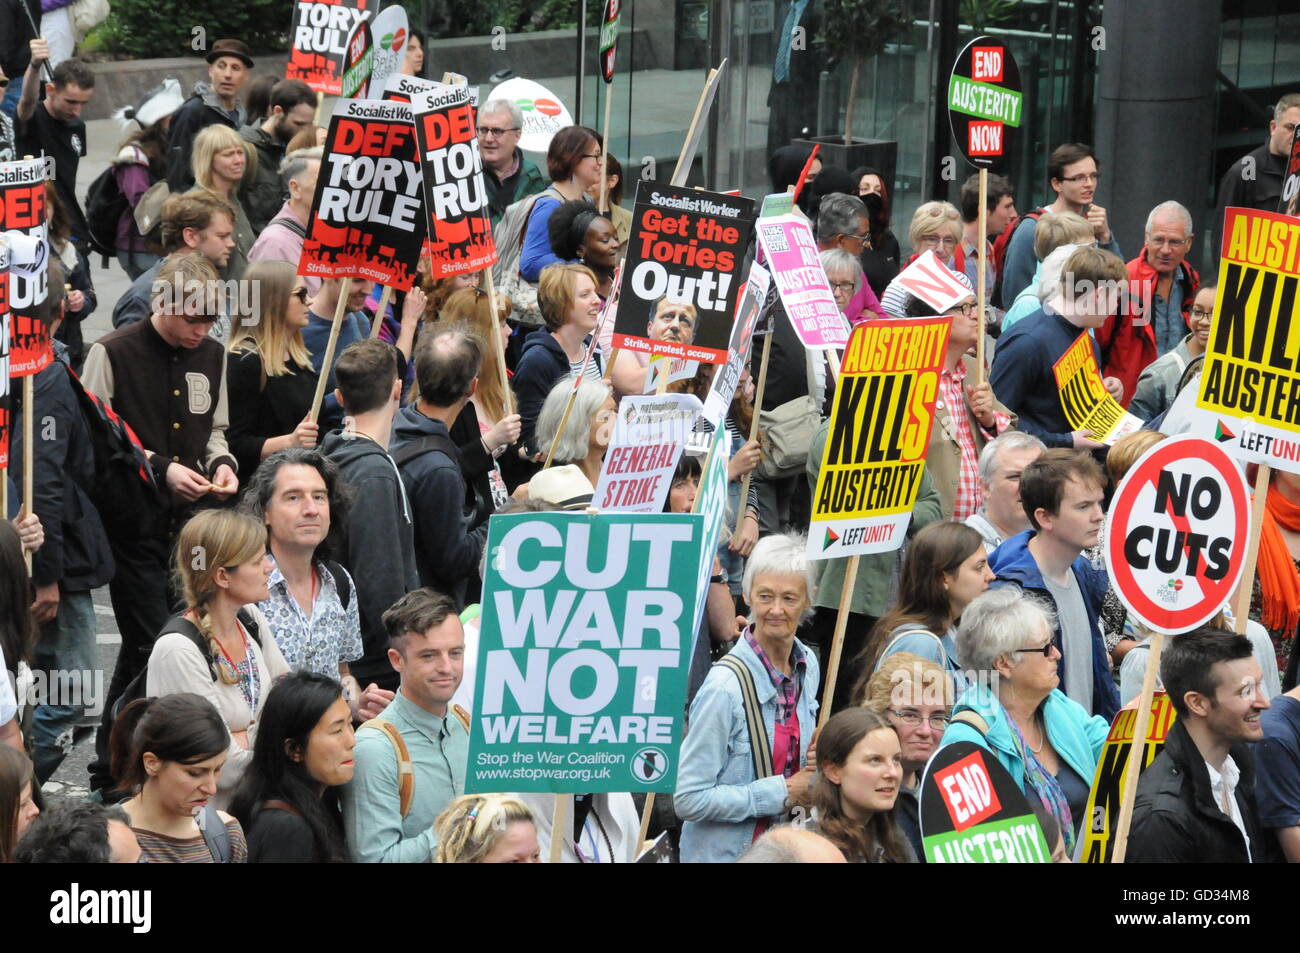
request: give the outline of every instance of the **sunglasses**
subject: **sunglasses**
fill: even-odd
[[[308,299],[309,294],[306,287],[300,287],[291,291],[291,296],[298,298],[301,303],[306,304]]]
[[[1051,652],[1055,646],[1054,640],[1049,640],[1046,644],[1040,647],[1019,648],[1016,651],[1025,653],[1042,654],[1045,659],[1049,657]]]
[[[0,89],[6,88],[9,85],[10,81],[7,77],[0,77]]]

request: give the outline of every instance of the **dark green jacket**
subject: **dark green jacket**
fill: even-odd
[[[489,210],[493,229],[507,209],[511,204],[531,195],[540,193],[546,189],[548,182],[535,164],[523,156],[522,151],[516,148],[516,155],[520,163],[516,173],[503,182],[498,180],[490,168],[485,164],[482,168],[489,201]]]
[[[287,185],[283,183],[278,169],[284,155],[284,146],[258,126],[249,124],[240,129],[240,136],[253,146],[256,153],[256,170],[252,176],[246,175],[239,189],[239,197],[254,233],[259,235],[270,220],[279,212],[287,198]]]

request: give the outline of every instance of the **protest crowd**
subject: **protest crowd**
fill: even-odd
[[[1253,215],[1278,212],[1282,165],[1300,120],[1300,91],[1280,99],[1250,180],[1233,167],[1219,191],[1232,267],[1216,278],[1191,267],[1192,217],[1180,203],[1153,196],[1143,235],[1116,234],[1101,203],[1107,174],[1088,143],[1056,143],[1041,157],[1043,206],[1018,212],[1007,177],[975,172],[959,202],[926,201],[906,223],[890,219],[892,183],[874,168],[836,169],[800,144],[775,149],[766,198],[639,180],[586,125],[556,128],[541,163],[523,154],[518,103],[422,78],[424,46],[366,94],[336,62],[330,110],[309,78],[265,76],[238,38],[210,44],[208,78],[190,92],[168,79],[132,108],[116,160],[86,193],[76,177],[96,78],[86,65],[30,31],[11,53],[0,133],[0,305],[7,329],[5,516],[0,539],[0,862],[922,862],[993,859],[937,807],[949,765],[976,762],[1019,825],[996,849],[1047,862],[1099,860],[1125,841],[1127,862],[1300,862],[1300,473],[1256,461],[1203,490],[1156,481],[1180,534],[1115,545],[1121,561],[1170,568],[1188,548],[1198,593],[1243,568],[1193,625],[1161,627],[1115,575],[1107,532],[1137,520],[1120,486],[1159,453],[1236,438],[1222,349],[1281,354],[1243,314]],[[1160,730],[1118,839],[1115,795],[1096,826],[1116,732],[1138,713]],[[57,697],[58,673],[95,669],[95,589],[108,591],[122,646],[95,707]],[[76,738],[94,746],[87,800],[42,794]],[[90,279],[92,254],[113,257],[133,283],[119,301],[99,299]],[[1200,508],[1253,485],[1255,518],[1222,525]],[[89,340],[81,325],[94,310],[111,311],[113,331]],[[1273,413],[1292,399],[1279,375]]]

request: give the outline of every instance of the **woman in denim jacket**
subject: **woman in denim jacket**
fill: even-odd
[[[682,862],[732,862],[806,790],[814,770],[804,765],[816,722],[819,671],[816,659],[795,636],[796,628],[811,615],[812,582],[803,537],[774,535],[757,543],[746,566],[743,589],[751,610],[751,621],[728,658],[713,666],[693,702],[679,768],[675,807],[682,820],[681,855]],[[752,750],[740,678],[732,666],[738,663],[749,673],[762,716],[765,745],[773,771],[761,778],[755,763],[769,760]]]

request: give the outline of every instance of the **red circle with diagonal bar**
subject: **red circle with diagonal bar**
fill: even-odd
[[[1115,492],[1106,522],[1104,554],[1111,581],[1122,603],[1149,629],[1170,633],[1188,632],[1212,618],[1228,603],[1242,574],[1249,543],[1250,505],[1247,485],[1239,467],[1217,444],[1194,436],[1178,436],[1155,445],[1133,465]]]

